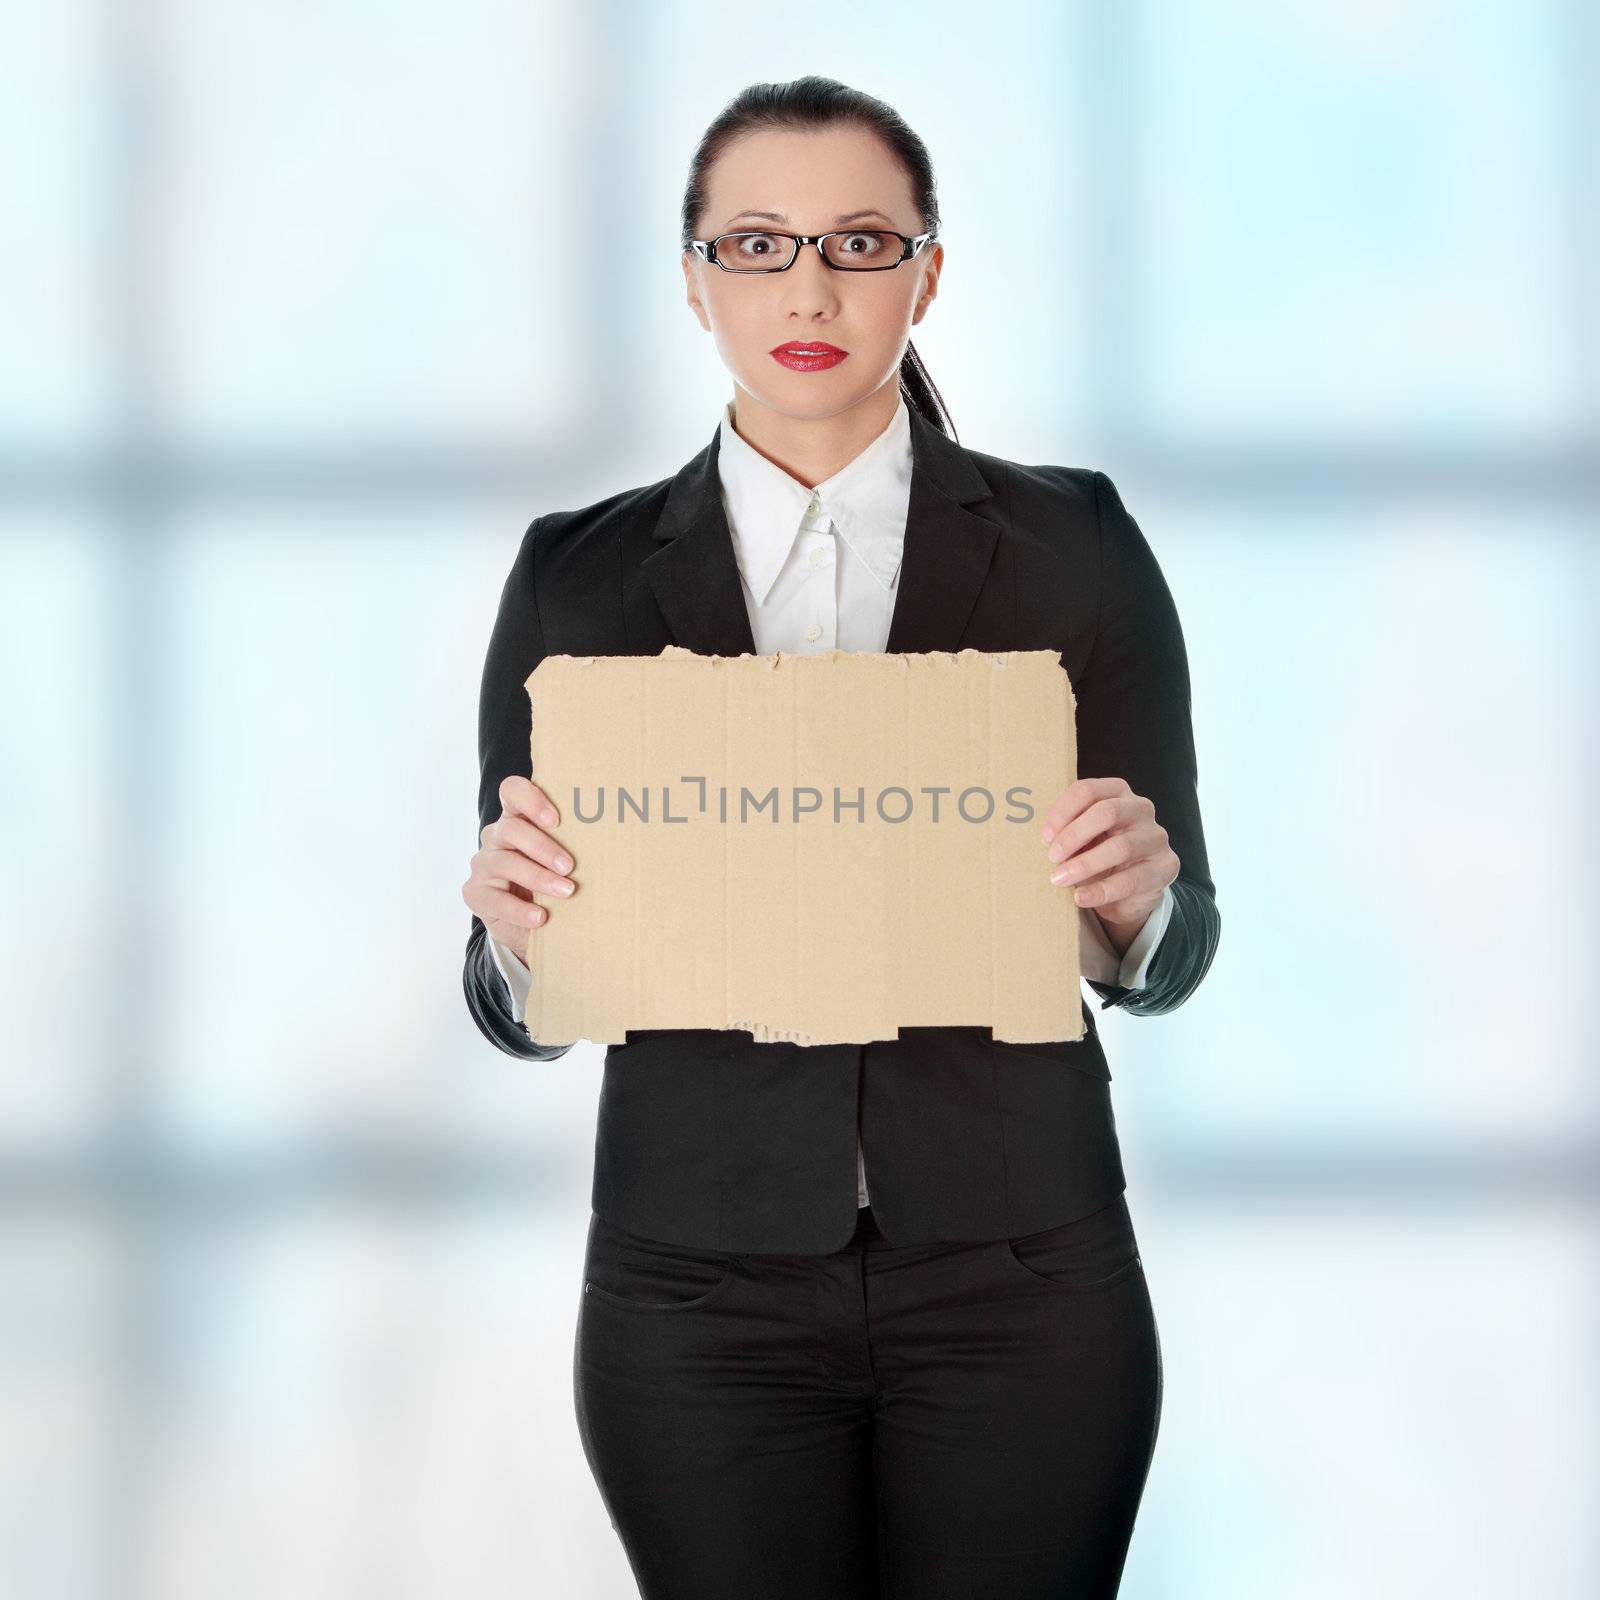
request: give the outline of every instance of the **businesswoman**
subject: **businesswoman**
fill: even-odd
[[[1160,1342],[1126,1197],[1103,1050],[1087,1003],[1081,1039],[1017,1046],[980,1027],[905,1027],[894,1040],[845,1047],[758,1043],[743,1030],[640,1029],[606,1051],[595,1138],[593,1204],[575,1346],[574,1399],[586,1458],[643,1594],[653,1600],[968,1600],[1116,1594],[1155,1443],[1161,1406]],[[1085,974],[1101,1001],[1143,1016],[1170,1012],[1198,987],[1215,953],[1219,924],[1199,814],[1186,656],[1175,607],[1151,549],[1108,478],[1092,468],[1024,465],[960,445],[908,337],[933,305],[945,256],[927,150],[891,108],[827,78],[752,86],[728,105],[697,146],[683,202],[682,263],[689,305],[734,382],[709,444],[672,476],[577,510],[542,512],[522,536],[488,645],[480,705],[479,844],[463,894],[473,913],[463,984],[475,1023],[506,1054],[548,1062],[567,1050],[529,1033],[527,943],[582,885],[562,800],[530,772],[528,675],[545,655],[850,651],[1058,650],[1075,690],[1080,777],[1039,815],[1039,869],[1080,907]],[[1000,233],[967,246],[968,270],[1004,293],[1024,239]],[[946,914],[959,929],[973,886],[949,884]]]

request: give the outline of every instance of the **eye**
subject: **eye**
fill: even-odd
[[[743,234],[735,236],[736,254],[754,259],[758,259],[779,253],[780,243],[774,236],[767,234]]]
[[[876,258],[886,254],[891,262],[898,254],[899,242],[897,237],[877,230],[839,232],[829,236],[827,247],[829,259],[843,269],[883,266]]]

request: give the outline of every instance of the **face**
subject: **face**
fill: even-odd
[[[836,418],[896,381],[911,327],[921,320],[936,294],[944,247],[932,243],[892,271],[854,272],[832,269],[809,244],[786,271],[760,274],[729,273],[688,250],[683,255],[688,301],[741,390],[772,411],[795,420]],[[910,238],[924,231],[905,171],[881,139],[857,127],[836,127],[811,131],[767,130],[742,136],[725,149],[707,176],[708,202],[698,221],[697,238],[769,228],[806,236],[844,229],[892,229]],[[788,343],[826,343],[847,352],[842,361],[804,371],[784,365],[770,352]]]

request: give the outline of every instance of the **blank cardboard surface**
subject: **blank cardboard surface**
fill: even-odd
[[[1056,651],[703,655],[670,645],[658,657],[547,657],[529,677],[532,776],[554,800],[562,820],[550,831],[575,858],[573,896],[534,895],[551,914],[529,937],[526,1029],[539,1043],[624,1042],[628,1029],[749,1029],[756,1040],[824,1044],[893,1040],[904,1026],[990,1026],[996,1039],[1023,1044],[1082,1037],[1077,911],[1070,890],[1049,884],[1041,815],[1076,774],[1073,692]]]

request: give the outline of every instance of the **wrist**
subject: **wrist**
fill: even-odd
[[[1098,908],[1092,908],[1108,940],[1119,956],[1125,954],[1148,920],[1155,907],[1151,906],[1136,912],[1131,916],[1119,916],[1105,912]]]

